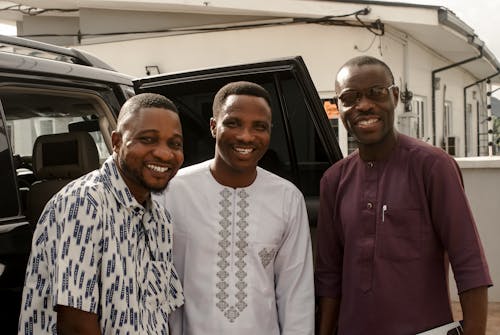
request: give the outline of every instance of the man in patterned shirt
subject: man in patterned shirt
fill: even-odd
[[[214,159],[183,169],[171,183],[160,201],[171,211],[174,221],[174,263],[182,280],[186,301],[184,307],[173,313],[171,320],[172,334],[197,335],[201,334],[238,335],[262,334],[269,335],[312,335],[314,331],[314,305],[312,256],[308,221],[304,199],[300,191],[291,183],[257,166],[269,146],[271,130],[271,104],[269,94],[261,86],[247,82],[235,82],[225,86],[216,94],[213,105],[213,117],[210,122],[211,133],[216,140]]]
[[[168,315],[183,303],[182,289],[173,265],[171,252],[172,236],[170,215],[150,197],[151,191],[162,191],[183,162],[182,131],[176,107],[171,101],[158,94],[140,94],[128,100],[121,109],[116,130],[112,133],[113,154],[105,162],[102,167],[68,184],[48,202],[34,232],[31,257],[28,264],[19,329],[19,334],[168,334]]]

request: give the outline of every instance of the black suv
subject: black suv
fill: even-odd
[[[111,132],[114,128],[120,107],[127,98],[137,93],[146,92],[160,93],[172,99],[179,109],[185,140],[185,166],[211,158],[214,152],[214,141],[209,131],[212,99],[219,88],[231,81],[245,80],[255,82],[266,88],[272,96],[273,124],[270,148],[260,163],[265,168],[294,182],[305,195],[311,226],[314,232],[318,207],[319,181],[326,168],[341,158],[341,153],[321,102],[301,57],[265,62],[134,79],[116,72],[95,57],[79,51],[13,37],[0,36],[0,199],[0,321],[3,335],[16,333],[26,264],[29,255],[33,228],[38,218],[38,213],[31,208],[30,195],[33,186],[42,179],[34,168],[33,145],[40,136],[63,133],[84,132],[89,133],[97,146],[100,162],[104,161],[111,151]],[[75,156],[76,147],[60,145],[51,148],[53,157],[61,156],[63,161]]]

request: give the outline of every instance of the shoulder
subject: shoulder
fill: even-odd
[[[62,197],[79,196],[94,195],[100,193],[105,188],[104,183],[103,176],[99,170],[95,170],[79,178],[72,181],[62,188],[56,195]]]
[[[188,197],[192,195],[193,190],[198,190],[204,187],[203,185],[209,181],[211,177],[209,166],[211,160],[209,160],[180,169],[176,175],[170,180],[165,190],[157,194],[154,194],[154,198],[161,204],[181,201],[181,198]]]
[[[452,166],[456,167],[456,162],[449,154],[442,149],[431,145],[418,139],[413,138],[403,134],[398,135],[399,140],[398,149],[403,157],[404,157],[415,167],[419,166],[428,167],[443,164],[446,166]]]
[[[321,180],[322,183],[328,182],[340,179],[343,174],[350,170],[354,169],[360,161],[358,150],[357,150],[352,153],[346,157],[340,160],[335,163],[325,171]]]
[[[286,179],[264,169],[260,167],[257,167],[257,177],[256,182],[258,186],[262,188],[267,190],[267,192],[272,192],[273,194],[279,191],[284,192],[291,195],[295,195],[299,197],[303,197],[301,192],[293,183]]]
[[[169,183],[169,185],[173,185],[192,181],[193,179],[206,177],[210,172],[209,167],[212,160],[209,160],[180,169],[176,175]]]
[[[71,182],[65,186],[49,200],[42,213],[35,229],[34,236],[42,236],[46,235],[47,240],[57,240],[64,231],[71,231],[75,224],[82,227],[86,226],[90,227],[94,230],[100,226],[96,221],[95,217],[102,203],[104,189],[101,176],[98,169],[85,175]]]

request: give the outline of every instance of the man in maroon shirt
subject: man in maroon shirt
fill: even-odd
[[[357,142],[359,150],[332,166],[324,175],[321,182],[321,200],[317,236],[318,249],[316,272],[316,293],[319,298],[318,334],[331,335],[336,328],[339,335],[363,334],[402,335],[419,333],[453,321],[448,290],[448,258],[453,268],[463,313],[465,334],[485,334],[487,307],[487,289],[492,283],[473,217],[461,183],[461,174],[455,161],[442,150],[399,133],[394,128],[394,111],[398,102],[399,90],[395,85],[392,73],[386,64],[373,57],[361,56],[350,60],[338,71],[335,87],[338,98],[337,104],[344,125]]]

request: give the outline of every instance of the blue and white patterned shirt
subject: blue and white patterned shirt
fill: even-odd
[[[19,334],[57,334],[57,314],[54,309],[56,305],[64,305],[97,314],[103,334],[168,334],[168,314],[184,303],[181,285],[172,263],[172,225],[169,213],[155,201],[149,200],[146,207],[141,206],[132,195],[119,173],[115,163],[110,156],[100,170],[96,170],[68,184],[48,202],[40,218],[33,236],[32,250],[27,269],[19,327]]]

